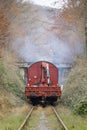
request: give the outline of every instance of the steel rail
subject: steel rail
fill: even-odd
[[[21,125],[18,129],[18,130],[22,130],[26,124],[28,119],[29,119],[30,116],[34,108],[35,107],[32,107],[29,112],[25,119]]]
[[[58,120],[64,129],[64,130],[68,130],[68,129],[64,123],[61,119],[56,110],[53,106],[52,108]]]

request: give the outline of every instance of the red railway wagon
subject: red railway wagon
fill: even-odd
[[[28,78],[27,82],[27,85],[25,89],[25,94],[28,99],[30,99],[33,103],[34,101],[34,103],[39,101],[40,103],[40,101],[43,102],[52,102],[50,103],[57,101],[58,97],[59,99],[61,95],[61,89],[59,85],[58,84],[58,68],[56,66],[49,62],[44,61],[41,61],[37,62],[31,65],[28,69],[27,80]]]

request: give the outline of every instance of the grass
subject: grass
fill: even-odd
[[[39,107],[35,109],[37,110],[34,110],[29,120],[29,122],[27,126],[26,126],[24,130],[30,130],[28,129],[33,130],[48,129],[57,130],[61,130],[61,128],[60,123],[59,125],[57,119],[52,110],[51,107],[47,106],[48,107],[43,108],[39,106]]]
[[[29,120],[30,120],[27,125],[24,129],[25,130],[29,130],[29,128],[33,130],[37,130],[38,125],[40,120],[40,116],[42,109],[43,108],[39,107],[35,109],[32,114]]]
[[[64,86],[64,89],[62,93],[62,105],[59,105],[57,108],[58,112],[65,123],[69,130],[87,130],[87,60],[83,59],[84,60],[80,59],[79,59],[73,67],[66,82]]]
[[[20,125],[24,119],[25,116],[29,109],[29,107],[26,102],[25,100],[24,89],[25,91],[25,86],[23,81],[19,75],[19,71],[17,67],[16,65],[15,67],[15,58],[10,52],[6,52],[5,50],[4,54],[5,56],[0,59],[0,130],[17,130]]]
[[[58,123],[57,119],[53,111],[52,112],[52,108],[50,106],[45,108],[46,110],[46,115],[48,122],[48,127],[52,129],[53,130],[61,130],[62,128],[60,124],[61,123]]]
[[[76,113],[77,113],[81,115],[85,115],[86,114],[87,116],[87,60],[78,60],[76,64],[72,69],[72,71],[71,71],[66,83],[65,82],[64,90],[62,94],[62,100],[63,104],[69,107]]]
[[[55,116],[53,112],[53,114],[51,113],[52,114],[48,116],[49,126],[51,128],[53,129],[51,130],[61,130],[62,127],[61,126],[58,122],[56,116]]]
[[[60,116],[64,122],[66,126],[67,126],[69,130],[87,130],[87,116],[82,117],[73,113],[74,112],[70,111],[72,110],[64,106],[60,105],[57,107],[57,110]]]
[[[15,110],[12,112],[7,114],[2,118],[0,118],[0,129],[3,130],[17,130],[21,124],[23,122],[27,112],[28,112],[29,107],[28,106],[22,107],[21,107],[17,109],[16,107],[17,110]]]
[[[0,73],[1,71],[0,76],[0,82],[1,80],[0,84],[0,88],[3,92],[4,89],[7,93],[11,93],[17,97],[22,98],[20,99],[24,99],[24,91],[25,87],[24,89],[25,86],[23,80],[22,81],[18,73],[19,71],[17,67],[16,65],[15,67],[15,61],[13,60],[14,58],[10,56],[12,55],[7,53],[6,57],[2,58],[0,61]]]

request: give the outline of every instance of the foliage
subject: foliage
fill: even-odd
[[[15,107],[18,106],[22,105],[22,103],[23,103],[25,99],[24,90],[25,88],[24,83],[20,76],[19,75],[18,71],[19,73],[19,71],[17,67],[16,65],[15,67],[15,57],[11,54],[13,53],[5,52],[5,57],[3,57],[0,61],[0,109],[1,107],[0,112],[3,111],[1,112],[9,111],[10,108],[11,110],[14,105]],[[19,102],[21,103],[18,103]]]
[[[78,60],[76,64],[70,73],[70,74],[66,83],[65,86],[63,93],[62,100],[63,104],[67,105],[68,106],[73,109],[74,112],[80,114],[80,115],[87,114],[87,61],[85,60]]]
[[[0,59],[0,129],[5,130],[10,130],[10,129],[14,130],[18,129],[18,128],[23,121],[29,109],[29,107],[25,101],[24,89],[25,89],[23,80],[21,78],[19,75],[19,71],[17,67],[16,65],[15,67],[15,59],[16,59],[14,55],[13,57],[13,54],[9,52],[4,51],[4,57]]]
[[[60,14],[58,13],[57,12],[58,16],[57,14],[54,18],[55,20],[55,24],[52,28],[58,35],[59,36],[63,34],[65,32],[69,30],[75,31],[74,30],[74,25],[76,29],[78,32],[77,26],[76,26],[78,21],[82,19],[86,14],[87,10],[86,6],[87,4],[86,0],[78,0],[80,1],[74,0],[75,1],[71,0],[68,0],[68,3],[65,2],[65,6],[64,7],[61,11]],[[59,31],[58,29],[59,27]]]
[[[85,97],[85,98],[80,100],[76,105],[75,108],[75,112],[81,115],[83,115],[87,114],[87,97]]]
[[[85,116],[81,116],[77,114],[72,112],[71,109],[70,109],[67,107],[60,105],[58,105],[57,110],[60,116],[64,123],[68,128],[68,130],[87,130],[87,115]]]

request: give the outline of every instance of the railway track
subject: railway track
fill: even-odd
[[[51,107],[51,108],[57,119],[58,123],[60,123],[61,127],[61,130],[68,130],[68,129],[58,114],[55,108],[53,107]],[[24,128],[27,124],[27,122],[28,122],[31,115],[34,109],[35,108],[37,107],[32,107],[29,112],[24,121],[18,129],[19,130],[23,130]],[[38,125],[39,125],[39,124],[38,123]]]
[[[58,114],[55,108],[53,106],[52,108],[57,118],[64,130],[68,130],[68,129]]]
[[[31,115],[34,108],[33,106],[28,113],[23,123],[22,123],[18,129],[19,130],[23,130],[23,129],[27,123],[28,120]]]

